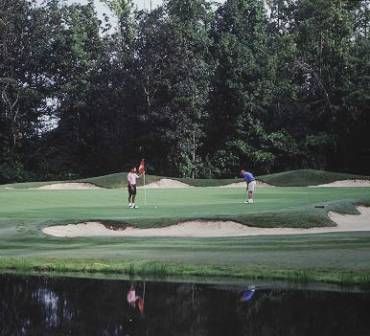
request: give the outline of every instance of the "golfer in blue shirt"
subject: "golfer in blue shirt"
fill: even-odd
[[[243,203],[250,204],[254,203],[253,198],[253,194],[256,188],[256,182],[255,178],[253,174],[244,170],[241,170],[240,175],[241,173],[241,177],[243,177],[247,184],[248,199]]]

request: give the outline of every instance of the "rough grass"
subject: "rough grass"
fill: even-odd
[[[258,266],[254,265],[250,266],[202,265],[191,264],[169,263],[154,261],[124,261],[97,259],[84,259],[76,260],[57,258],[0,258],[0,272],[15,271],[25,273],[37,272],[46,273],[57,272],[55,273],[97,274],[109,276],[111,274],[123,274],[131,276],[151,277],[163,279],[172,276],[208,278],[240,279],[257,280],[281,280],[300,283],[308,283],[319,282],[331,284],[346,285],[361,285],[368,286],[370,283],[370,271],[357,272],[340,269],[308,268],[300,270],[293,268],[270,267]]]

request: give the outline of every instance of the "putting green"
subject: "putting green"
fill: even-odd
[[[323,234],[310,236],[274,237],[193,238],[77,238],[69,239],[48,237],[42,234],[41,229],[51,225],[89,221],[106,221],[114,223],[127,223],[140,227],[151,227],[167,225],[190,219],[230,219],[246,224],[268,227],[279,226],[305,227],[334,225],[327,219],[327,210],[354,213],[356,203],[370,204],[370,188],[261,188],[256,192],[255,205],[244,205],[245,190],[236,188],[189,188],[185,189],[148,189],[145,202],[145,190],[139,190],[138,201],[140,208],[136,210],[127,208],[126,189],[100,190],[0,190],[0,268],[5,269],[13,268],[26,270],[41,269],[68,271],[82,270],[108,272],[152,273],[231,276],[246,277],[294,278],[333,282],[364,283],[370,280],[370,233]]]
[[[139,226],[158,226],[176,222],[183,219],[234,219],[243,223],[247,223],[258,226],[263,217],[297,214],[304,217],[294,223],[279,223],[280,227],[291,224],[297,227],[318,226],[316,222],[310,223],[305,220],[307,216],[322,217],[322,225],[327,225],[326,212],[333,207],[344,212],[348,206],[345,202],[336,207],[335,202],[344,201],[352,202],[370,200],[370,188],[362,188],[262,188],[258,190],[253,205],[243,204],[245,197],[245,191],[241,188],[190,188],[186,189],[161,189],[139,190],[137,201],[140,209],[127,209],[127,193],[125,189],[105,190],[12,190],[0,191],[0,220],[18,221],[26,222],[30,225],[48,221],[55,223],[75,222],[89,220],[107,220],[130,223]],[[319,208],[328,205],[327,209]]]

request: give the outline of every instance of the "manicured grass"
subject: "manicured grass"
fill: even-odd
[[[139,190],[138,202],[141,207],[137,210],[127,209],[126,189],[107,189],[74,191],[60,190],[0,190],[0,269],[74,271],[141,274],[218,276],[284,279],[299,281],[322,281],[336,283],[368,283],[370,271],[370,233],[355,233],[285,236],[210,238],[79,238],[69,239],[48,237],[42,234],[41,229],[46,226],[64,223],[75,223],[88,220],[99,220],[112,223],[127,223],[141,227],[161,226],[192,219],[231,219],[242,223],[265,227],[280,226],[303,227],[333,225],[328,219],[326,212],[330,209],[346,213],[355,213],[355,203],[370,204],[370,188],[260,188],[257,192],[255,205],[242,204],[245,194],[244,189],[222,188],[191,188],[187,189],[159,189],[147,190],[147,204],[144,200],[145,190]],[[325,208],[316,208],[317,204]]]
[[[235,220],[241,223],[257,226],[269,227],[280,226],[301,227],[324,226],[333,225],[326,216],[327,211],[335,207],[338,211],[349,212],[354,212],[353,202],[365,202],[370,200],[370,196],[368,188],[333,188],[260,188],[257,193],[255,204],[251,205],[242,204],[245,197],[245,190],[241,188],[186,188],[184,189],[165,189],[139,190],[138,203],[141,208],[136,210],[127,209],[127,189],[106,190],[108,189],[71,191],[67,190],[8,190],[0,192],[0,222],[7,221],[24,222],[26,226],[30,226],[45,222],[50,223],[61,223],[91,220],[98,220],[132,224],[139,227],[158,226],[173,224],[183,220],[196,219],[212,219]],[[143,201],[146,193],[148,202]],[[318,209],[314,206],[325,206]]]
[[[172,239],[168,238],[136,239],[73,239],[69,241],[53,238],[42,242],[40,239],[26,240],[12,240],[8,249],[3,249],[4,255],[0,259],[0,270],[43,271],[133,274],[164,277],[170,275],[285,280],[302,282],[313,281],[341,284],[370,284],[370,233],[365,233],[284,237],[275,238],[267,237],[249,237],[220,239]]]

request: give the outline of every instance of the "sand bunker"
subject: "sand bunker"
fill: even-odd
[[[336,181],[331,183],[319,185],[313,187],[370,187],[370,180],[342,180],[340,181]]]
[[[101,189],[101,188],[95,185],[88,183],[78,183],[73,182],[69,183],[58,183],[54,184],[46,185],[36,188],[36,189],[55,190],[72,190],[91,189]]]
[[[344,215],[334,212],[329,212],[328,214],[330,219],[336,223],[337,227],[332,228],[337,229],[336,232],[363,231],[370,231],[370,207],[359,206],[357,209],[360,213],[360,215]]]
[[[176,180],[164,178],[158,181],[147,184],[145,187],[141,187],[144,188],[187,188],[191,187],[187,184]]]
[[[101,236],[124,237],[219,237],[242,236],[273,235],[283,235],[306,234],[340,232],[370,231],[370,208],[364,207],[357,207],[361,215],[343,215],[329,211],[329,218],[338,224],[336,227],[313,228],[308,229],[286,228],[262,228],[250,227],[231,221],[191,221],[161,228],[140,229],[131,227],[127,227],[121,230],[113,230],[98,222],[90,222],[49,227],[42,230],[45,234],[57,237],[84,237]]]

